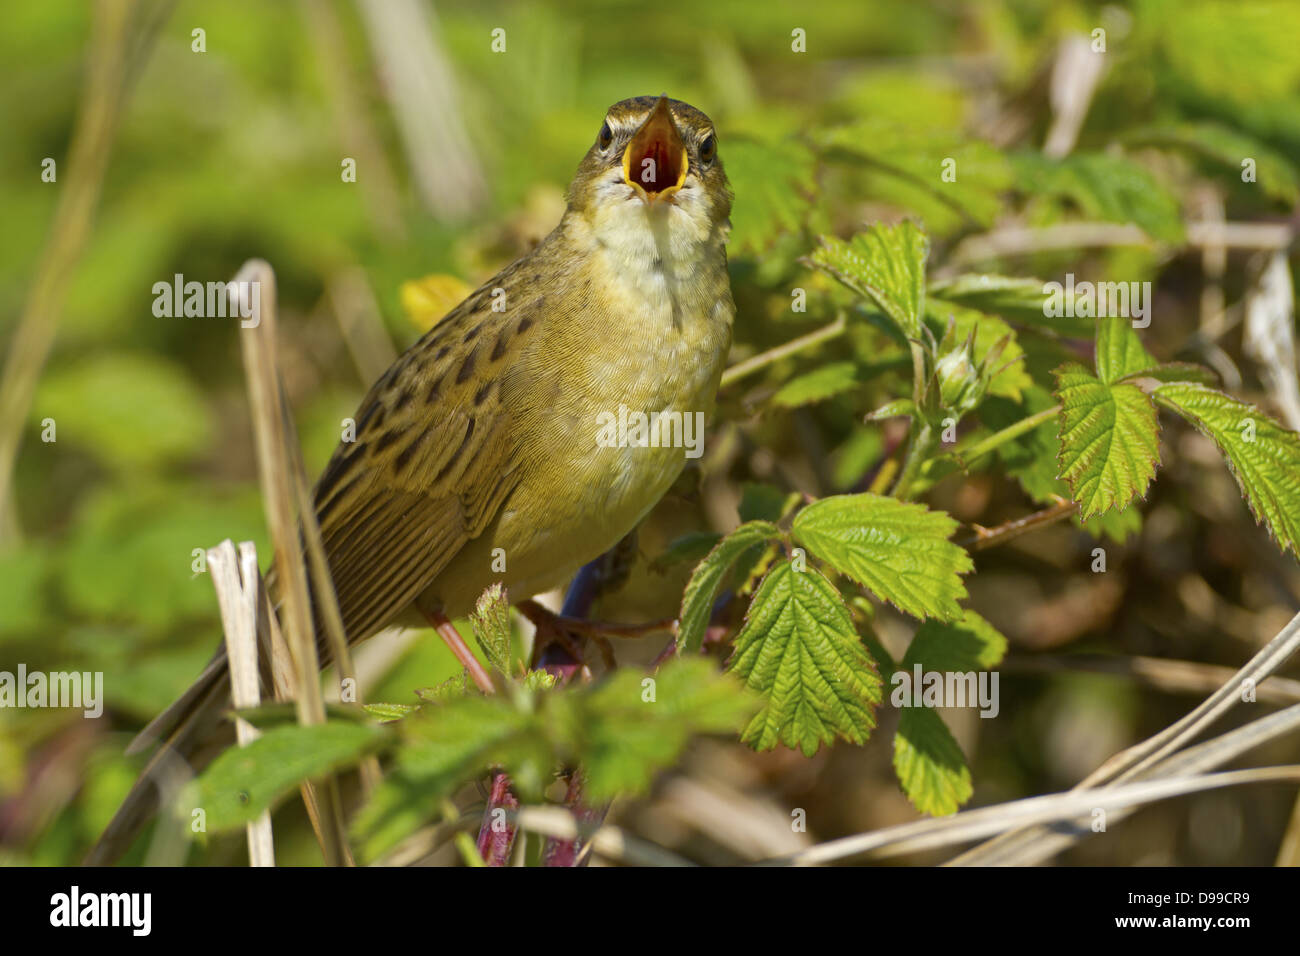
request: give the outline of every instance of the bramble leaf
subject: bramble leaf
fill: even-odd
[[[879,597],[913,616],[952,619],[962,615],[958,602],[967,595],[960,576],[974,567],[967,551],[948,540],[957,528],[957,522],[946,514],[884,496],[867,493],[828,497],[804,508],[794,519],[792,535],[811,552]]]
[[[727,669],[764,697],[764,706],[745,728],[741,740],[758,750],[770,750],[780,742],[811,757],[823,742],[829,744],[837,737],[856,743],[864,742],[875,725],[874,709],[881,701],[881,682],[875,663],[862,645],[840,593],[816,569],[796,570],[791,561],[776,563],[758,588],[737,638]]]
[[[778,537],[780,533],[774,524],[764,521],[745,523],[721,540],[695,569],[684,591],[677,637],[677,650],[679,654],[696,653],[701,646],[718,589],[728,570],[749,549]]]
[[[903,706],[901,710],[899,724],[894,740],[894,767],[905,794],[918,811],[933,815],[953,814],[972,794],[971,776],[961,749],[937,712],[925,706]],[[961,621],[948,623],[928,622],[921,627],[911,642],[900,666],[901,670],[910,672],[919,663],[924,672],[966,673],[994,668],[1002,660],[1007,648],[1006,638],[973,611],[965,610]]]
[[[821,246],[812,253],[811,262],[852,290],[870,299],[910,339],[920,338],[925,294],[925,269],[929,246],[929,239],[920,227],[909,220],[895,225],[878,224],[846,241],[830,236],[821,236]]]
[[[1158,425],[1156,411],[1149,398],[1135,384],[1106,384],[1075,363],[1058,369],[1056,395],[1062,406],[1058,427],[1060,475],[1070,486],[1071,496],[1079,505],[1080,517],[1086,519],[1115,507],[1123,509],[1136,498],[1144,496],[1158,463]]]
[[[353,825],[367,859],[372,859],[424,823],[459,786],[485,776],[493,766],[509,774],[512,788],[521,800],[538,799],[559,768],[582,766],[587,794],[595,801],[645,790],[656,771],[674,762],[692,734],[738,731],[758,704],[733,678],[719,672],[713,662],[697,659],[668,661],[654,676],[624,668],[600,684],[555,689],[529,680],[513,694],[451,698],[435,706],[427,706],[401,723],[402,738],[393,767]]]
[[[511,672],[513,653],[509,608],[502,585],[498,581],[484,591],[470,615],[470,620],[475,638],[490,664],[499,672],[508,676]]]
[[[1257,521],[1263,522],[1282,548],[1300,554],[1300,435],[1286,429],[1254,407],[1213,389],[1193,383],[1180,382],[1161,385],[1154,392],[1155,399],[1162,406],[1176,412],[1213,440],[1224,455]]]
[[[861,385],[864,377],[856,363],[849,361],[829,363],[821,367],[798,376],[785,383],[771,398],[772,404],[779,407],[791,408],[822,401]]]
[[[193,806],[205,808],[209,832],[217,832],[233,828],[253,820],[272,807],[302,781],[318,777],[352,763],[363,754],[378,747],[391,737],[390,732],[367,723],[348,721],[330,721],[317,725],[285,724],[269,730],[246,746],[227,749],[197,778]]]
[[[1156,367],[1157,362],[1146,350],[1132,327],[1130,319],[1125,317],[1099,317],[1096,321],[1096,376],[1104,383],[1111,384],[1131,374]]]
[[[736,679],[718,672],[714,662],[700,658],[670,660],[653,677],[624,667],[585,696],[586,718],[579,729],[586,793],[592,800],[602,801],[623,793],[639,793],[648,788],[656,771],[672,764],[692,735],[706,733],[737,733],[756,710],[758,702]]]

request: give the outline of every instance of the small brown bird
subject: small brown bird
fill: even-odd
[[[462,617],[486,587],[501,580],[515,601],[554,588],[633,529],[669,488],[687,459],[679,440],[607,440],[609,418],[630,412],[657,417],[666,432],[711,411],[729,347],[734,310],[724,254],[732,199],[710,118],[690,105],[661,96],[626,99],[610,108],[572,183],[562,221],[536,248],[485,283],[423,336],[370,388],[355,416],[357,440],[339,445],[315,488],[315,506],[348,640],[357,643],[390,624],[422,626],[430,616]],[[132,750],[164,741],[87,860],[107,864],[125,852],[158,803],[157,782],[164,764],[194,754],[229,708],[229,673],[220,650],[195,684],[132,743]]]

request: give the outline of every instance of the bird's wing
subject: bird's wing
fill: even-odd
[[[493,311],[493,289],[505,288],[508,303],[526,260],[521,260],[469,297],[408,350],[370,390],[356,414],[356,441],[340,443],[315,489],[316,510],[347,636],[356,643],[386,624],[421,594],[462,547],[491,523],[518,482],[519,431],[513,419],[517,405],[507,397],[519,384],[519,355],[539,321],[544,300],[519,296],[507,311]]]

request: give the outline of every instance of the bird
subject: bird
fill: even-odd
[[[665,494],[685,466],[684,450],[667,442],[601,440],[600,428],[621,411],[710,416],[730,346],[735,309],[728,276],[726,249],[733,195],[719,155],[716,127],[705,113],[665,94],[624,99],[609,108],[572,181],[560,223],[539,244],[484,283],[411,345],[367,391],[355,415],[355,440],[340,442],[314,487],[312,499],[348,644],[355,644],[390,626],[418,626],[465,616],[485,589],[500,582],[514,602],[561,586],[582,566],[618,544]],[[128,849],[159,805],[160,779],[177,758],[189,761],[223,728],[229,734],[230,680],[224,650],[220,648],[194,684],[138,735],[127,752],[159,746],[85,862],[109,865]],[[330,658],[328,642],[320,642],[323,667]],[[275,567],[266,576],[274,592]]]

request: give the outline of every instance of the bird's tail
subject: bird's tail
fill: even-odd
[[[142,730],[126,749],[128,754],[141,752],[157,741],[161,743],[103,833],[84,861],[88,865],[111,865],[123,856],[161,804],[163,795],[171,793],[201,768],[193,763],[200,747],[210,743],[223,715],[230,707],[230,680],[225,650],[221,647],[196,681],[172,704]]]

